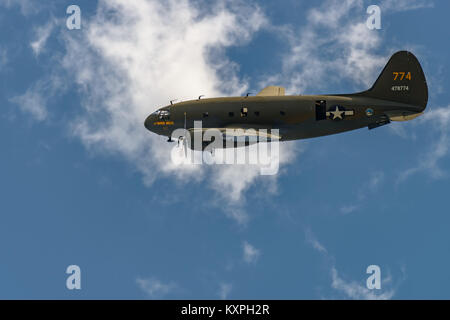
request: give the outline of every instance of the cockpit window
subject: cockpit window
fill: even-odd
[[[153,114],[156,114],[160,120],[166,120],[170,119],[170,112],[167,110],[158,110]]]

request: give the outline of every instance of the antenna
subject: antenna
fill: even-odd
[[[200,95],[198,99],[199,100],[206,95]]]
[[[175,100],[171,100],[170,103],[172,105],[174,104],[172,103],[178,100],[179,99],[173,99]]]

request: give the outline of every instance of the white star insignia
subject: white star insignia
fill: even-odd
[[[342,115],[346,112],[344,111],[340,111],[339,107],[337,106],[336,105],[336,109],[337,110],[329,112],[333,115],[333,120],[340,119],[341,119],[342,121],[343,117]]]

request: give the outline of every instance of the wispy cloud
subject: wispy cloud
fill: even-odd
[[[373,195],[379,188],[385,180],[385,175],[383,171],[375,171],[370,174],[368,179],[361,185],[357,188],[356,193],[356,197],[352,203],[341,206],[339,210],[343,214],[349,214],[354,212],[358,210],[363,206],[365,201],[369,195]]]
[[[46,106],[46,100],[35,87],[29,89],[22,95],[11,98],[10,101],[18,105],[22,112],[28,113],[32,115],[32,117],[38,121],[43,121],[47,119],[48,114]]]
[[[35,56],[39,56],[45,49],[45,44],[46,46],[47,41],[56,25],[56,19],[52,18],[43,26],[38,26],[35,32],[35,38],[30,42],[30,46],[34,52]]]
[[[384,172],[380,171],[377,171],[372,173],[367,186],[368,190],[372,192],[376,191],[383,182],[385,177]]]
[[[380,7],[383,13],[392,13],[419,9],[430,8],[434,7],[434,1],[430,0],[385,0],[381,2]]]
[[[359,205],[357,204],[350,204],[348,205],[344,205],[340,207],[339,211],[343,214],[345,215],[350,214],[358,210],[359,209]]]
[[[245,241],[243,244],[243,260],[248,264],[252,264],[256,263],[261,254],[261,250],[257,249],[252,245]]]
[[[311,230],[312,229],[306,229],[305,234],[305,238],[308,244],[310,244],[314,249],[323,254],[328,254],[327,249],[319,242],[314,234]]]
[[[426,124],[434,134],[433,135],[433,141],[429,143],[424,153],[420,155],[417,163],[413,166],[401,172],[398,177],[397,183],[403,182],[417,173],[424,172],[429,174],[431,178],[436,179],[444,178],[448,176],[447,172],[441,168],[440,163],[441,160],[448,156],[450,149],[450,139],[449,135],[450,131],[450,104],[449,106],[437,108],[426,112],[422,117],[418,119],[418,125]]]
[[[3,6],[7,8],[11,8],[15,6],[17,6],[20,10],[22,14],[26,16],[32,14],[36,13],[39,11],[39,7],[43,5],[41,4],[43,3],[31,0],[0,0],[0,6]]]
[[[301,93],[310,91],[325,90],[323,84],[339,83],[346,79],[357,85],[361,84],[367,87],[374,81],[374,73],[386,62],[386,58],[372,53],[381,45],[381,38],[379,33],[369,30],[366,26],[365,21],[366,17],[363,8],[363,2],[358,0],[334,1],[324,1],[319,7],[311,9],[307,14],[306,23],[298,32],[288,29],[284,33],[292,49],[283,58],[283,72],[270,78],[264,83],[283,83],[291,93]]]
[[[136,282],[140,289],[148,296],[153,299],[159,299],[164,297],[171,293],[177,286],[173,283],[164,283],[159,280],[155,278],[136,278]]]
[[[331,287],[348,299],[369,300],[385,300],[393,298],[396,292],[395,288],[392,283],[392,277],[389,275],[382,279],[382,290],[371,290],[366,287],[364,282],[360,282],[344,280],[339,274],[335,265],[335,260],[323,244],[319,241],[309,227],[305,232],[306,242],[314,249],[326,258],[326,262],[330,265]]]
[[[48,101],[52,96],[63,93],[64,85],[59,76],[51,74],[48,76],[41,79],[27,89],[25,93],[9,98],[9,101],[17,105],[22,112],[29,114],[36,120],[40,122],[47,120],[49,114],[47,106]]]
[[[221,300],[226,300],[231,292],[232,290],[232,284],[228,283],[221,283],[219,289],[218,296],[219,296]]]
[[[371,290],[366,287],[358,282],[352,281],[346,281],[340,277],[338,272],[334,266],[331,268],[332,288],[333,288],[342,293],[349,299],[362,300],[387,300],[392,299],[395,294],[395,289],[383,290],[379,292],[381,290]],[[388,287],[391,283],[391,278],[389,277],[383,282],[383,286],[387,285]]]

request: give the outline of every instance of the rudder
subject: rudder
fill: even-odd
[[[411,52],[405,51],[399,51],[392,56],[380,75],[371,89],[360,94],[374,98],[398,102],[421,107],[424,111],[428,101],[428,89],[425,76],[421,66],[417,58]]]

